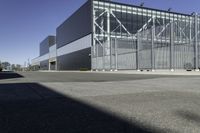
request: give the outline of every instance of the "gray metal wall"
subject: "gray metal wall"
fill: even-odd
[[[55,44],[55,36],[49,36],[45,38],[40,44],[40,56],[47,54],[49,51],[49,47]]]
[[[92,9],[91,8],[91,2],[89,1],[82,6],[62,24],[57,28],[56,32],[57,40],[56,38],[57,48],[59,48],[65,45],[69,44],[69,43],[81,38],[91,33],[92,31],[92,26],[91,21],[92,23],[91,13]]]
[[[49,70],[49,60],[44,60],[46,61],[41,61],[40,64],[40,70]]]
[[[80,50],[72,53],[67,54],[57,57],[57,60],[58,70],[80,70],[82,68],[86,68],[91,69],[91,57],[89,56],[91,52],[91,48],[87,48],[87,49]]]

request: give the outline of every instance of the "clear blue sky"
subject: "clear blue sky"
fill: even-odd
[[[56,27],[59,25],[68,17],[78,8],[87,1],[85,0],[0,0],[0,61],[8,61],[15,64],[17,63],[23,65],[28,58],[33,59],[39,55],[39,43],[48,35],[55,35],[56,31]],[[170,6],[174,12],[175,11],[185,13],[191,13],[194,11],[200,13],[200,0],[112,0],[114,1],[138,5],[142,2],[145,2],[145,6],[154,8],[167,10]]]

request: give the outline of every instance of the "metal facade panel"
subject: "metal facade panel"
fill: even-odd
[[[54,36],[50,36],[48,37],[49,39],[49,47],[50,47],[56,44],[56,37]]]
[[[49,70],[49,60],[43,60],[45,61],[41,61],[40,64],[40,70]]]
[[[84,49],[71,53],[60,56],[57,57],[57,60],[58,70],[80,70],[80,68],[86,68],[91,69],[91,57],[89,56],[91,52],[91,48],[87,48],[85,49]]]
[[[91,20],[92,22],[91,15],[91,3],[92,2],[88,1],[81,7],[70,17],[62,24],[58,27],[56,32],[57,36],[56,42],[57,44],[57,48],[59,48],[63,46],[68,44],[69,43],[78,39],[91,33],[92,31],[92,27]]]
[[[57,56],[57,52],[56,45],[57,44],[53,45],[50,47],[49,48],[49,59],[56,58]]]
[[[40,44],[40,56],[42,56],[48,53],[49,51],[49,47],[55,44],[55,36],[49,36],[45,38]]]
[[[91,47],[91,35],[92,34],[88,35],[73,42],[69,43],[69,44],[57,49],[57,56],[59,56],[71,53],[77,51],[90,47]]]

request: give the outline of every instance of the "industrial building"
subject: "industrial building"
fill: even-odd
[[[33,65],[39,64],[41,69],[66,70],[78,70],[82,68],[86,68],[94,70],[109,70],[113,71],[118,70],[149,70],[166,69],[170,70],[181,69],[199,70],[200,66],[200,50],[199,46],[200,42],[200,18],[197,13],[187,14],[173,12],[148,8],[147,7],[124,4],[111,1],[101,0],[89,0],[83,5],[73,14],[57,28],[55,43],[49,42],[48,49],[45,50],[42,48],[47,46],[46,40],[40,44],[40,56],[32,60]],[[52,51],[56,52],[52,57]]]
[[[45,38],[40,44],[40,46],[39,57],[36,58],[32,60],[32,65],[35,66],[39,66],[39,69],[42,70],[57,70],[57,64],[56,66],[57,58],[57,53],[56,44],[55,40],[56,42],[56,37],[54,36],[49,36]]]

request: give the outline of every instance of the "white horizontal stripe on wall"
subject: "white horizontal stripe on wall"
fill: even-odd
[[[52,45],[54,46],[49,47],[49,51],[52,52],[50,51],[55,51],[56,49],[56,44]]]
[[[61,56],[67,54],[77,51],[87,48],[91,47],[91,34],[90,34],[86,36],[77,40],[62,47],[57,50],[57,56]]]
[[[37,65],[42,61],[48,60],[49,58],[49,53],[48,53],[44,55],[36,58],[32,60],[32,65]]]
[[[49,58],[54,58],[58,55],[56,55],[56,50],[54,51],[49,52]]]
[[[56,50],[56,45],[51,46],[49,49],[50,52],[42,56],[36,58],[32,60],[32,65],[40,65],[38,64],[42,61],[49,60],[49,58],[53,58],[57,56],[61,56],[67,54],[81,50],[86,48],[90,48],[91,46],[91,34],[90,34],[86,36],[77,40],[66,45],[58,49],[57,48],[57,53]]]

